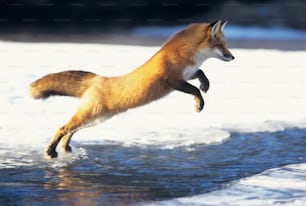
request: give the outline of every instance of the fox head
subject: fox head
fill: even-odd
[[[225,61],[230,61],[234,59],[234,57],[231,53],[227,48],[226,45],[226,41],[223,33],[223,29],[227,23],[227,21],[222,21],[218,20],[210,24],[209,25],[209,29],[210,37],[208,43],[208,53],[211,52],[210,56],[218,58]]]
[[[227,23],[227,21],[218,20],[214,22],[209,24],[205,23],[195,23],[188,26],[184,29],[178,32],[174,35],[165,43],[163,48],[165,48],[160,51],[164,51],[168,61],[176,62],[180,64],[184,62],[188,65],[192,65],[198,68],[207,58],[216,58],[220,59],[224,61],[230,61],[234,59],[234,57],[231,53],[226,46],[226,41],[223,33],[223,29]]]
[[[222,21],[218,20],[210,24],[196,24],[189,26],[193,29],[197,31],[198,35],[194,35],[194,39],[196,39],[197,44],[193,44],[196,48],[196,50],[192,56],[192,58],[194,62],[197,66],[201,65],[206,59],[211,58],[216,58],[220,59],[224,61],[230,61],[234,59],[234,57],[228,49],[227,50],[225,37],[223,33],[223,29],[227,23],[227,21]]]

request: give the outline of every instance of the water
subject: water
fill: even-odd
[[[203,112],[199,114],[195,113],[193,98],[185,94],[176,92],[156,102],[115,117],[102,125],[80,131],[72,139],[73,153],[65,154],[60,151],[58,159],[48,160],[44,159],[44,150],[47,143],[56,130],[69,119],[79,104],[79,100],[65,97],[55,97],[44,101],[30,99],[28,92],[29,83],[42,75],[67,69],[84,69],[106,75],[113,75],[125,73],[144,61],[158,49],[144,47],[76,44],[34,44],[2,42],[0,53],[3,58],[1,62],[0,137],[0,205],[294,205],[306,205],[306,152],[305,108],[306,98],[302,91],[306,88],[304,58],[306,52],[286,52],[270,50],[232,50],[237,59],[229,64],[214,59],[205,62],[203,67],[211,82],[211,90],[203,96],[206,102]],[[116,56],[120,56],[123,60],[117,65]],[[126,63],[122,69],[122,62]]]
[[[214,145],[198,144],[186,147],[180,147],[173,149],[161,149],[157,147],[123,146],[119,144],[75,144],[74,153],[66,155],[62,154],[59,160],[45,161],[41,151],[34,148],[29,148],[2,146],[0,151],[8,151],[1,154],[1,164],[0,201],[5,204],[29,205],[51,204],[104,205],[129,204],[147,201],[163,200],[206,193],[222,189],[232,182],[254,175],[272,168],[280,167],[284,165],[306,163],[306,155],[305,151],[306,141],[306,133],[305,129],[292,128],[276,132],[238,133],[232,133],[229,139],[223,143]],[[199,136],[202,130],[198,130]]]

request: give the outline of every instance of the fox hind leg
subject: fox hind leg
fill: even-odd
[[[92,97],[90,90],[88,95],[82,96],[83,100],[78,109],[76,113],[74,114],[69,122],[59,129],[55,135],[51,140],[48,145],[45,153],[47,158],[53,158],[57,157],[56,147],[61,140],[61,146],[66,152],[70,152],[71,148],[69,145],[71,139],[74,133],[83,128],[93,126],[95,122],[100,122],[104,121],[112,116],[105,111],[104,105],[96,102],[95,97],[96,96]]]
[[[102,110],[99,110],[99,112],[94,113],[91,111],[95,110],[95,107],[89,106],[85,103],[86,104],[82,104],[78,111],[71,119],[68,123],[59,129],[53,138],[49,143],[46,150],[46,158],[53,158],[57,157],[57,155],[56,148],[60,141],[62,141],[61,143],[61,147],[63,148],[65,152],[72,152],[71,148],[69,144],[72,137],[75,132],[81,129],[86,127],[93,126],[93,122],[95,122],[95,120],[101,120],[97,122],[99,122],[104,121],[109,118],[111,117],[111,115],[105,114],[104,115]],[[83,108],[85,107],[86,109]]]
[[[67,134],[62,138],[61,142],[61,146],[63,150],[63,151],[68,152],[72,152],[72,149],[70,145],[70,141],[72,137],[75,132],[71,132]]]
[[[47,159],[57,157],[56,147],[61,140],[63,140],[62,147],[64,147],[64,150],[67,151],[71,151],[71,147],[69,145],[70,140],[72,136],[77,130],[81,129],[84,124],[84,120],[82,118],[78,118],[80,114],[76,113],[67,124],[60,128],[55,135],[51,140],[48,145],[45,154]]]
[[[71,128],[71,122],[69,122],[69,123],[59,129],[53,138],[49,143],[46,150],[45,154],[47,159],[52,158],[56,158],[58,155],[57,151],[56,153],[56,148],[59,142],[64,138],[69,137],[69,142],[74,132],[71,131],[73,131]]]
[[[49,143],[46,149],[45,154],[46,158],[48,159],[52,158],[56,158],[58,155],[56,151],[56,147],[59,142],[61,139],[65,134],[65,132],[64,127],[63,127],[59,129],[53,138]]]

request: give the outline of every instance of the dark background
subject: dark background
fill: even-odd
[[[199,0],[101,0],[28,0],[14,0],[12,1],[1,1],[0,6],[0,32],[40,31],[51,32],[78,32],[92,31],[103,28],[109,31],[114,30],[122,30],[136,26],[149,25],[180,25],[192,22],[203,22],[212,21],[219,18],[229,20],[231,24],[242,25],[256,25],[269,27],[274,26],[289,27],[297,29],[306,29],[306,3],[302,0],[274,0],[250,0],[246,1],[238,0],[221,0],[217,1]]]
[[[167,39],[163,37],[142,36],[142,37],[131,35],[132,28],[148,26],[174,26],[178,25],[182,26],[195,22],[211,22],[217,19],[224,19],[228,20],[230,25],[247,26],[257,26],[270,28],[279,27],[301,30],[306,30],[306,0],[221,0],[217,1],[203,0],[87,0],[16,0],[6,1],[0,0],[0,40],[9,41],[36,42],[67,42],[90,43],[122,44],[155,46],[159,46]],[[229,47],[244,48],[265,48],[295,50],[306,50],[306,40],[292,39],[290,41],[267,39],[269,40],[257,39],[236,39],[229,42]]]

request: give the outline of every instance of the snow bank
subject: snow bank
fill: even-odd
[[[83,130],[75,135],[73,141],[116,141],[125,144],[152,144],[170,147],[189,145],[197,143],[211,143],[220,142],[229,137],[229,131],[274,131],[293,126],[305,127],[306,107],[306,96],[303,91],[306,87],[305,76],[306,72],[304,59],[306,52],[290,52],[270,50],[251,50],[233,49],[232,52],[236,58],[233,62],[225,62],[215,59],[211,59],[204,63],[202,67],[211,82],[210,90],[203,96],[206,102],[204,110],[199,114],[194,111],[194,101],[191,96],[178,92],[174,92],[168,96],[158,101],[115,117],[99,126]],[[1,67],[0,74],[1,78],[0,85],[1,98],[0,119],[0,143],[13,144],[21,144],[46,143],[59,127],[67,122],[78,106],[79,100],[74,98],[64,97],[55,97],[45,100],[34,100],[29,96],[28,87],[31,82],[45,74],[71,69],[92,71],[102,75],[118,75],[125,74],[143,63],[159,49],[157,47],[97,45],[93,44],[67,44],[57,43],[49,44],[0,42]],[[198,81],[192,81],[193,84],[198,85]]]
[[[207,205],[211,206],[218,205],[225,205],[229,206],[233,205],[237,206],[244,205],[252,206],[273,205],[283,205],[281,206],[290,205],[306,205],[306,187],[305,183],[306,173],[306,164],[299,164],[297,165],[291,165],[280,168],[268,170],[260,174],[236,182],[221,190],[212,192],[206,194],[189,197],[180,198],[167,201],[144,204],[142,205],[151,206],[182,206],[180,205],[189,206],[189,205],[196,206],[203,206]]]

